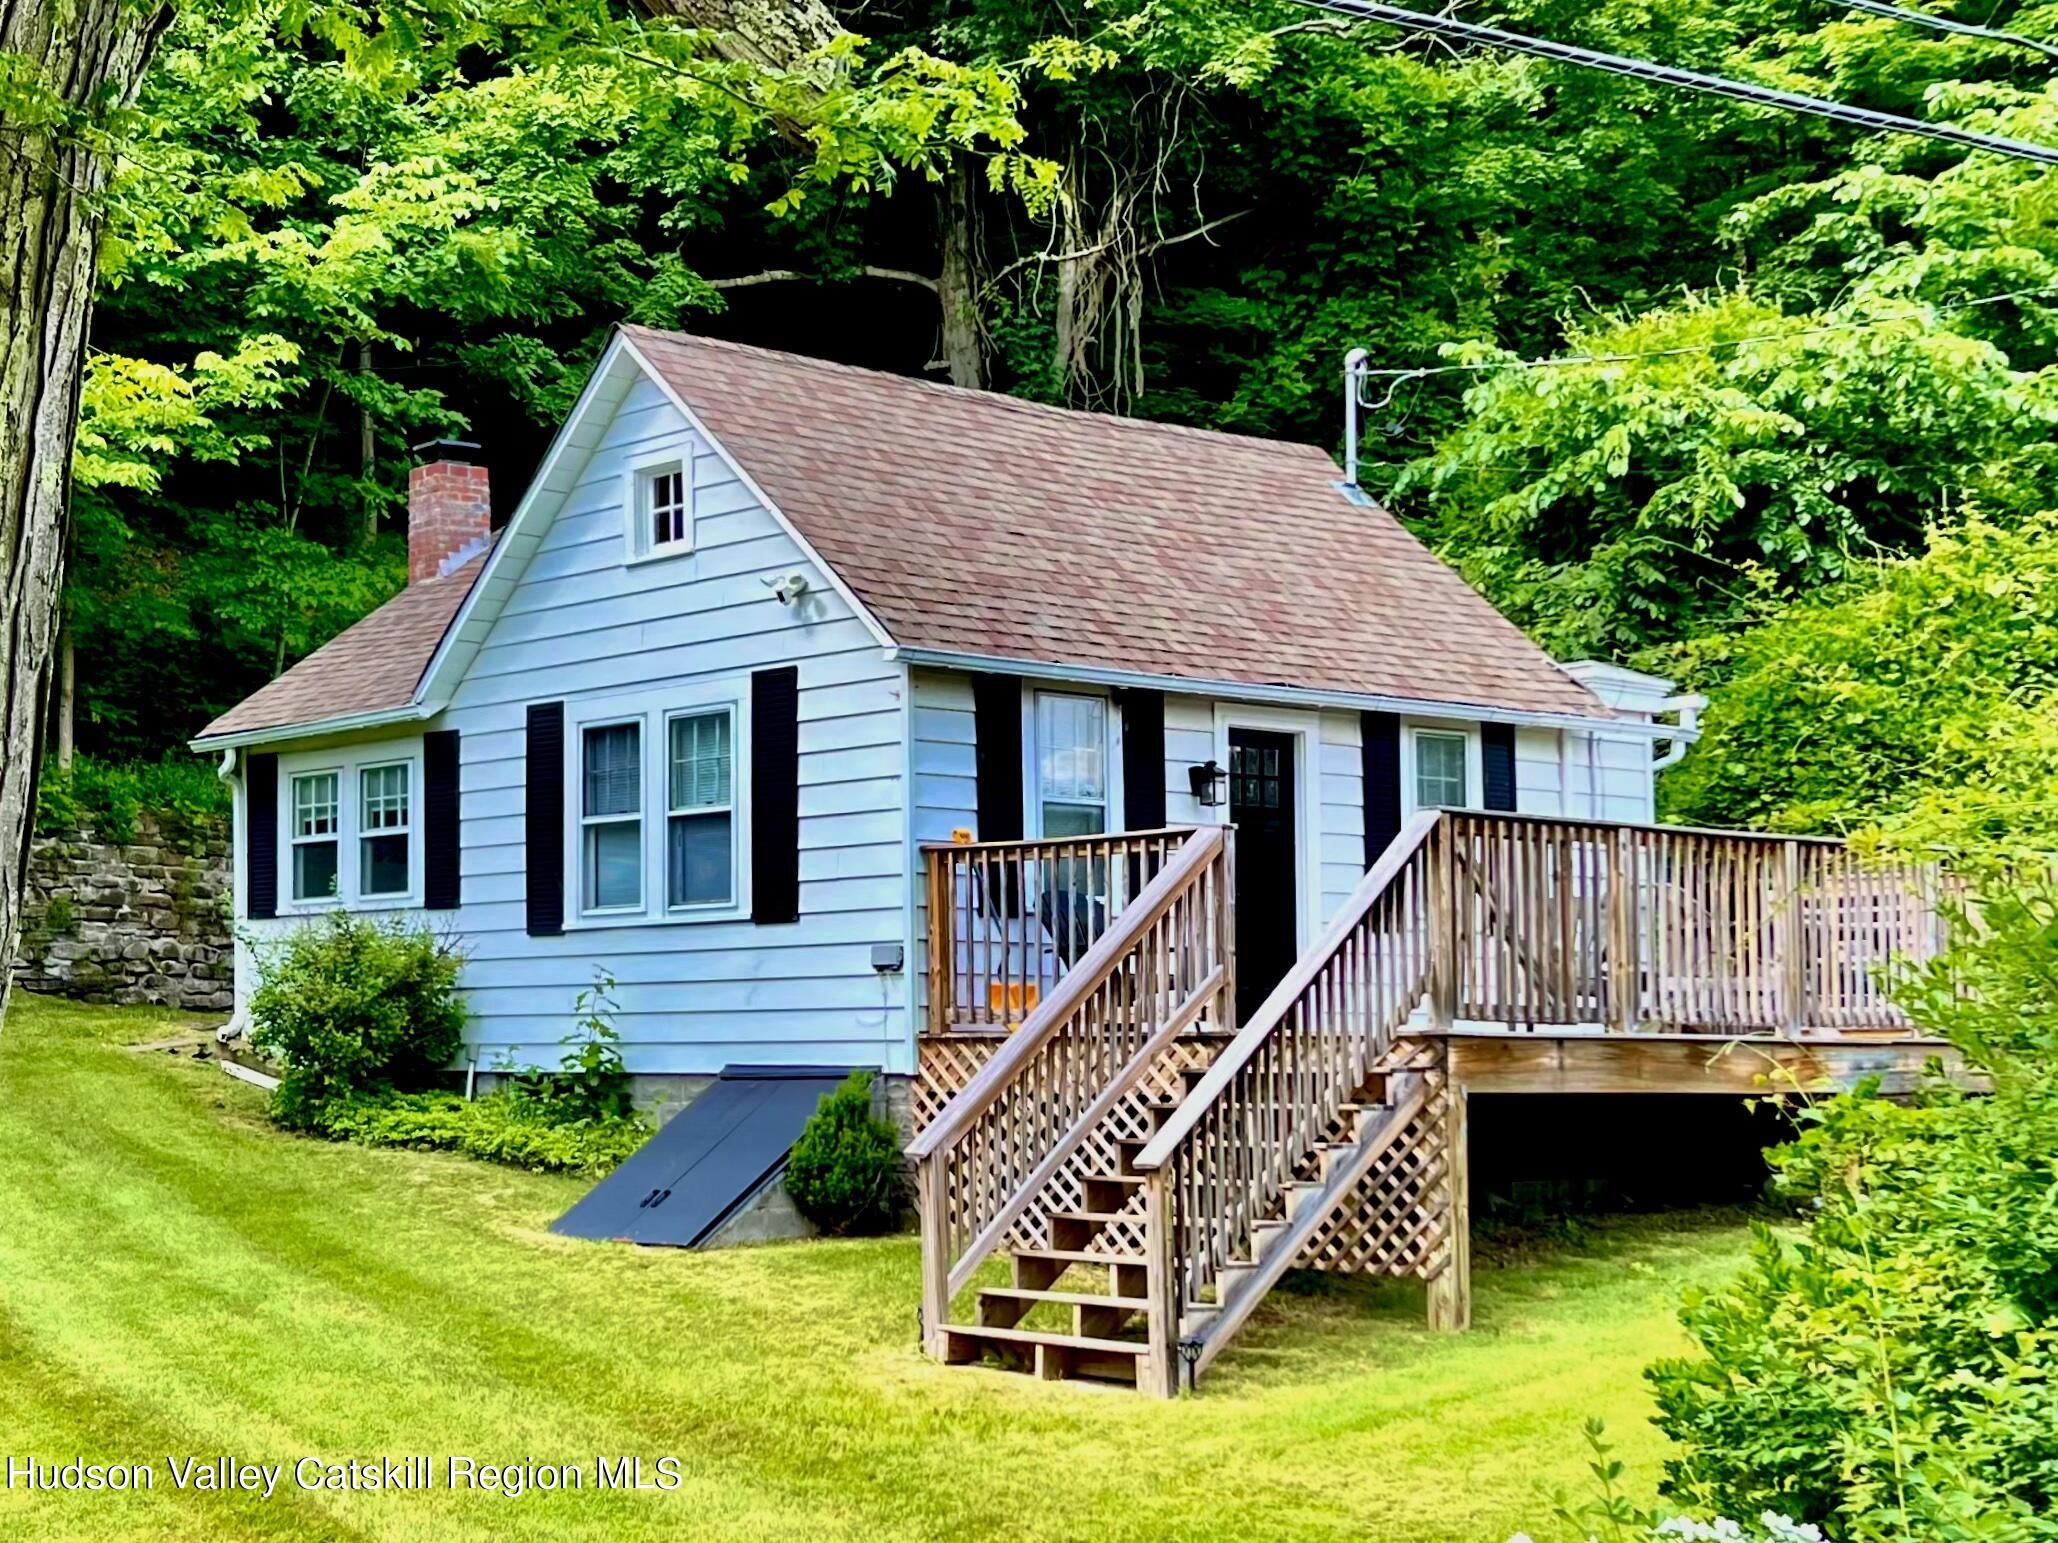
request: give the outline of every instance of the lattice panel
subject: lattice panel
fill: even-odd
[[[1230,1038],[1221,1034],[1184,1034],[1161,1054],[1137,1092],[1119,1102],[1027,1208],[1009,1236],[1010,1246],[1021,1248],[1048,1247],[1050,1214],[1084,1210],[1083,1180],[1091,1174],[1119,1172],[1118,1141],[1147,1139],[1155,1130],[1149,1105],[1162,1096],[1183,1094],[1182,1071],[1207,1068]],[[923,1035],[918,1044],[918,1072],[912,1096],[913,1116],[918,1132],[967,1085],[1006,1038],[998,1035]],[[1089,1247],[1090,1252],[1117,1254],[1143,1251],[1144,1199],[1140,1189],[1123,1206],[1124,1220],[1108,1224]]]
[[[1306,1245],[1295,1262],[1297,1267],[1331,1272],[1412,1276],[1428,1280],[1442,1273],[1450,1259],[1451,1196],[1447,1090],[1441,1070],[1425,1074],[1433,1092],[1418,1113]]]

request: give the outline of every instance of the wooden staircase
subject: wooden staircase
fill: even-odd
[[[1470,1318],[1463,1089],[1449,1084],[1443,1031],[1457,1018],[1657,1033],[1697,1027],[1891,1026],[1895,1015],[1861,964],[1939,948],[1929,874],[1863,874],[1837,848],[1764,838],[1434,811],[1412,819],[1247,1024],[1235,1026],[1229,831],[1205,826],[1151,861],[1096,857],[1104,874],[1130,864],[1132,897],[910,1146],[922,1219],[924,1345],[934,1358],[1058,1377],[1115,1381],[1164,1397],[1194,1385],[1289,1268],[1372,1270],[1424,1279],[1432,1325],[1462,1329]],[[970,952],[970,915],[1026,935],[1036,911],[1031,869],[996,880],[989,863],[963,884],[932,867],[931,917],[955,904],[958,931],[931,950],[932,1002]],[[1034,949],[987,950],[1008,969]]]

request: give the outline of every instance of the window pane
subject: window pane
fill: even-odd
[[[360,891],[366,895],[383,895],[404,894],[409,886],[408,835],[401,834],[366,838],[361,841],[360,868]]]
[[[293,849],[293,892],[295,900],[315,900],[335,897],[337,891],[338,843],[332,840],[297,843]]]
[[[640,726],[634,723],[587,729],[584,738],[585,815],[590,816],[634,814],[640,811]]]
[[[672,719],[670,726],[670,758],[669,787],[670,807],[674,810],[729,806],[732,801],[732,752],[730,715],[726,711]]]
[[[731,814],[723,812],[673,816],[669,823],[669,904],[676,906],[726,903],[732,899]]]
[[[405,829],[409,827],[409,767],[405,765],[364,768],[360,773],[361,813],[360,829],[364,832]]]
[[[1059,838],[1097,834],[1105,829],[1105,806],[1066,804],[1045,802],[1042,807],[1042,833],[1047,838]]]
[[[642,848],[640,821],[630,820],[585,828],[585,904],[588,909],[633,908],[641,904]]]
[[[1422,808],[1463,807],[1467,799],[1466,739],[1458,735],[1424,733],[1416,735],[1417,805]]]
[[[1038,697],[1037,735],[1040,793],[1045,800],[1104,803],[1106,795],[1105,775],[1106,705],[1102,698],[1042,693]]]
[[[336,772],[301,775],[293,779],[294,836],[301,837],[336,834],[338,828],[339,778]]]
[[[652,545],[659,546],[683,540],[687,534],[687,501],[683,469],[676,468],[651,474],[646,485],[651,524]]]

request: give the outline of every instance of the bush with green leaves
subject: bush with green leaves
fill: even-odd
[[[274,1097],[274,1116],[289,1127],[314,1128],[322,1105],[357,1094],[428,1089],[461,1048],[465,1013],[457,988],[462,958],[451,940],[421,925],[331,913],[301,925],[273,945],[260,945],[261,982],[251,1001],[251,1044],[283,1065],[282,1082]]]
[[[1807,1220],[1798,1242],[1761,1228],[1751,1268],[1723,1289],[1689,1295],[1681,1317],[1699,1352],[1651,1367],[1661,1426],[1679,1448],[1666,1467],[1666,1491],[1683,1502],[1729,1516],[1774,1511],[1822,1526],[1843,1543],[1893,1539],[2058,1539],[2058,1136],[2058,884],[1989,897],[1959,929],[1962,942],[1906,990],[1915,1021],[1946,1036],[1991,1087],[1977,1094],[1939,1076],[1912,1103],[1889,1101],[1872,1086],[1800,1110],[1801,1137],[1776,1159],[1780,1186]]]
[[[81,754],[69,768],[48,767],[39,781],[35,828],[42,834],[65,834],[85,828],[108,842],[125,845],[135,841],[144,815],[154,816],[160,832],[175,844],[189,846],[197,840],[226,834],[230,795],[210,763],[182,755],[159,762],[110,762]]]
[[[451,1092],[387,1092],[349,1095],[313,1109],[309,1128],[316,1134],[366,1145],[444,1151],[531,1170],[598,1176],[614,1168],[650,1137],[650,1127],[632,1115],[570,1120],[504,1089],[470,1100]]]
[[[898,1224],[905,1210],[906,1188],[899,1127],[876,1111],[873,1094],[874,1073],[863,1069],[852,1072],[838,1088],[825,1095],[792,1150],[784,1183],[799,1212],[823,1232],[835,1235],[867,1235],[888,1231]]]
[[[634,1114],[632,1080],[619,1049],[620,1037],[612,1019],[619,1006],[613,995],[617,982],[603,971],[598,974],[594,985],[581,991],[575,1000],[575,1029],[561,1041],[564,1051],[556,1073],[534,1070],[513,1073],[507,1085],[512,1096],[528,1103],[558,1123],[582,1120],[623,1120]]]

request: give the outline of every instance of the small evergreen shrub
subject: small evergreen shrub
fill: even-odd
[[[283,1063],[282,1082],[273,1099],[273,1117],[290,1128],[317,1129],[321,1107],[337,1100],[387,1090],[406,1092],[425,1089],[459,1052],[465,1015],[456,987],[462,958],[449,941],[424,927],[332,913],[297,929],[268,951],[251,1005],[251,1042],[260,1052]]]
[[[470,1101],[455,1093],[435,1092],[353,1094],[316,1107],[308,1127],[314,1133],[363,1145],[444,1151],[531,1170],[598,1177],[621,1163],[650,1136],[648,1125],[633,1117],[562,1120],[506,1088]]]
[[[822,1231],[832,1235],[871,1235],[896,1227],[905,1208],[906,1181],[903,1173],[900,1128],[875,1110],[872,1092],[874,1073],[858,1069],[823,1099],[792,1150],[784,1184],[800,1213]]]

